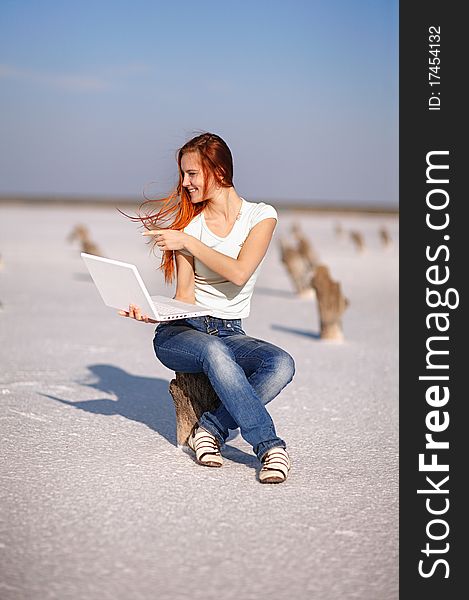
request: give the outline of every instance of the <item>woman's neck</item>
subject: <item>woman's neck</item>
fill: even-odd
[[[220,188],[219,193],[209,200],[204,210],[204,215],[206,219],[217,221],[222,220],[228,222],[236,219],[239,213],[242,203],[242,199],[237,193],[233,186],[229,188]]]

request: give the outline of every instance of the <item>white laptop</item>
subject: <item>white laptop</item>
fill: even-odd
[[[135,265],[81,252],[81,255],[98,290],[104,302],[108,306],[122,310],[128,311],[129,304],[134,304],[140,308],[142,314],[153,318],[158,321],[165,321],[207,315],[211,313],[207,310],[201,308],[196,305],[182,302],[162,296],[150,296],[148,291]]]

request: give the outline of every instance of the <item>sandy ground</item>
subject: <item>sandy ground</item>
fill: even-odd
[[[152,349],[153,326],[124,319],[103,305],[80,259],[77,245],[65,241],[75,223],[86,223],[105,256],[136,263],[152,294],[165,293],[163,282],[135,225],[110,208],[41,208],[4,206],[0,208],[0,252],[4,263],[0,273],[0,455],[0,597],[4,600],[171,600],[252,599],[389,600],[398,599],[398,220],[394,216],[283,214],[275,236],[286,235],[293,220],[300,222],[351,303],[344,317],[345,343],[339,345],[319,341],[316,301],[296,299],[274,243],[264,264],[245,329],[249,335],[266,339],[290,351],[298,366],[294,380],[269,406],[279,434],[287,441],[294,465],[288,482],[276,486],[260,485],[256,479],[257,459],[239,434],[231,438],[224,452],[223,469],[202,468],[176,444],[174,408],[167,389],[172,373],[156,361]],[[347,235],[337,237],[333,228],[339,221],[345,230],[357,229],[364,233],[367,251],[359,255]],[[395,241],[391,248],[383,248],[377,234],[385,224]]]

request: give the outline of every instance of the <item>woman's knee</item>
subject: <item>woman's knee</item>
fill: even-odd
[[[295,373],[295,362],[292,356],[287,352],[281,349],[277,349],[279,350],[276,354],[274,359],[275,363],[275,371],[278,376],[281,380],[285,381],[285,384],[290,382],[293,378]]]
[[[278,396],[278,395],[292,380],[295,373],[295,363],[293,358],[286,352],[278,348],[268,354],[270,355],[264,357],[262,368],[256,375],[256,390],[263,403],[266,404]]]
[[[292,378],[295,372],[295,362],[292,356],[287,352],[281,348],[272,344],[269,344],[262,349],[262,354],[261,354],[263,365],[269,365],[273,371],[285,374],[285,376],[289,376]]]

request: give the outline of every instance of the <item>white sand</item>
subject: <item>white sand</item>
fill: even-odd
[[[294,465],[288,483],[275,486],[260,485],[256,479],[257,460],[239,435],[228,442],[223,469],[202,468],[176,446],[174,409],[167,389],[172,373],[156,361],[152,346],[153,326],[121,318],[103,305],[87,275],[76,245],[64,239],[78,221],[87,225],[106,256],[136,263],[152,293],[165,293],[163,282],[136,227],[112,209],[0,207],[0,251],[4,265],[0,272],[0,438],[0,597],[4,600],[113,600],[252,599],[389,600],[398,598],[398,219],[391,216],[346,216],[282,213],[276,236],[287,234],[292,220],[298,220],[352,303],[344,316],[345,344],[319,342],[316,302],[296,299],[274,243],[264,264],[245,329],[249,335],[264,338],[286,349],[296,359],[297,371],[294,381],[269,406],[279,434],[287,441]],[[345,229],[363,231],[368,251],[360,256],[346,237],[337,238],[333,228],[338,220]],[[387,250],[382,247],[377,232],[382,224],[389,228],[395,244]]]

